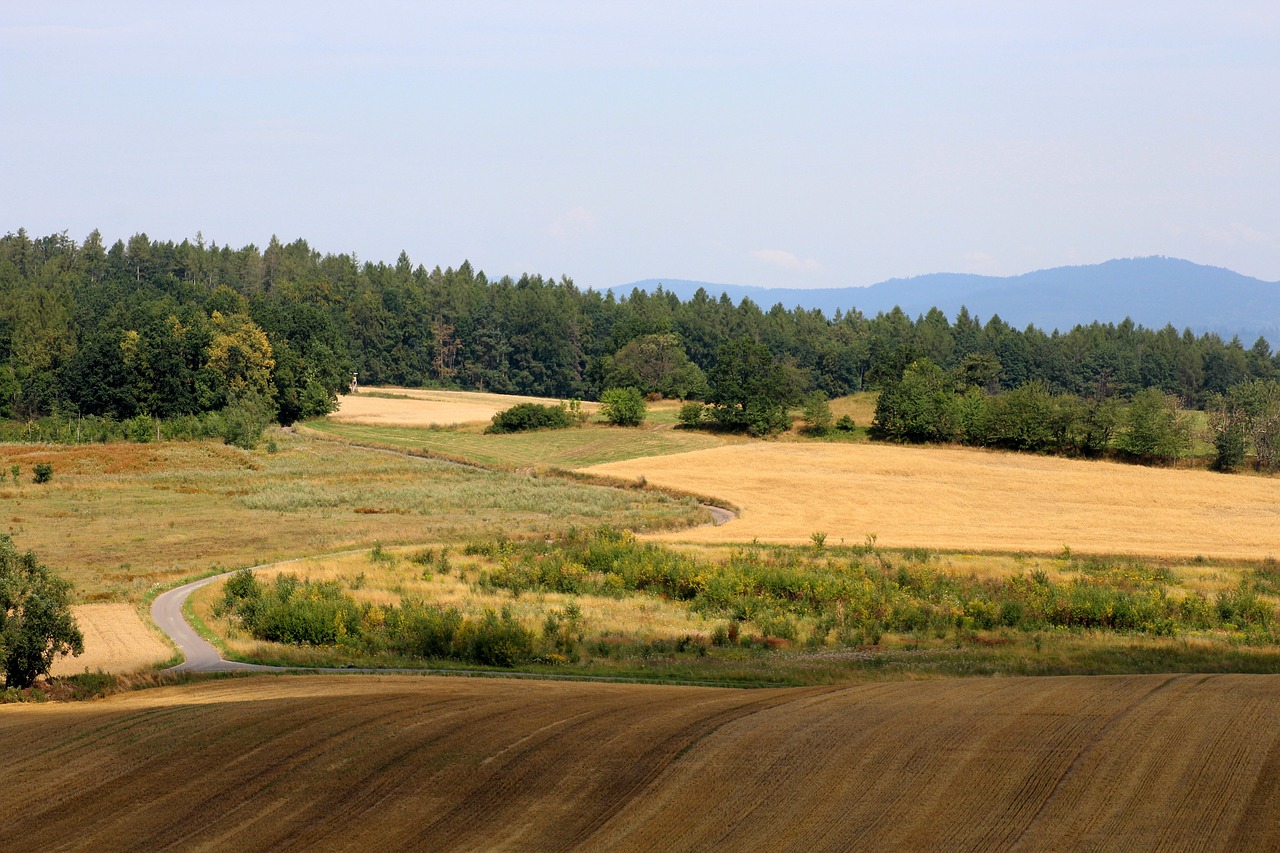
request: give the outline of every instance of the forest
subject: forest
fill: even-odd
[[[268,409],[282,424],[328,412],[355,372],[362,384],[425,386],[594,400],[610,386],[644,383],[634,358],[640,345],[664,344],[683,372],[674,386],[646,389],[684,397],[702,397],[723,346],[746,337],[766,347],[796,392],[819,391],[830,397],[896,385],[913,363],[926,362],[991,395],[1028,385],[1085,400],[1128,399],[1147,388],[1175,397],[1187,407],[1201,408],[1238,385],[1280,376],[1280,361],[1264,338],[1251,344],[1173,328],[1150,329],[1128,322],[1079,326],[1067,331],[1011,328],[997,316],[981,319],[962,310],[952,319],[935,309],[913,318],[897,309],[868,318],[852,306],[829,317],[819,311],[762,306],[699,292],[686,302],[662,290],[619,298],[560,279],[529,273],[492,280],[465,260],[455,268],[416,266],[403,251],[394,263],[362,261],[352,254],[322,254],[303,240],[234,249],[203,240],[157,241],[142,233],[106,246],[96,230],[78,244],[64,233],[34,238],[22,229],[0,238],[0,417],[25,422],[52,414],[111,419],[190,417],[246,404]]]

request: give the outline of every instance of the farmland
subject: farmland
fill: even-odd
[[[456,608],[462,620],[500,612],[535,638],[525,675],[658,682],[619,683],[378,675],[252,676],[118,693],[93,703],[0,705],[0,772],[20,783],[0,807],[0,827],[38,820],[44,847],[185,846],[192,847],[658,849],[910,849],[1181,846],[1256,848],[1280,844],[1280,724],[1273,713],[1280,683],[1280,663],[1269,621],[1277,597],[1271,480],[975,451],[800,440],[764,442],[672,429],[669,406],[642,431],[593,426],[517,436],[483,436],[479,427],[315,422],[250,453],[208,443],[4,448],[7,462],[53,461],[54,482],[6,487],[11,532],[79,585],[91,657],[61,663],[59,672],[130,668],[169,656],[138,634],[138,605],[152,584],[223,567],[305,558],[255,573],[265,589],[292,575],[308,598],[323,589],[353,603],[360,623],[375,627],[399,608]],[[231,657],[271,663],[475,669],[466,659],[416,659],[378,647],[374,633],[319,646],[261,640],[228,610],[222,582],[197,592],[191,610]],[[704,511],[650,490],[600,488],[531,473],[545,464],[707,494],[743,508],[729,525],[696,527]],[[426,451],[488,464],[490,470],[405,455]],[[427,400],[365,396],[386,411]]]
[[[1052,553],[1063,549],[1100,554],[1252,559],[1280,556],[1280,507],[1275,498],[1275,480],[988,451],[867,444],[826,445],[762,442],[677,455],[630,460],[588,468],[591,472],[715,495],[743,508],[739,519],[724,527],[679,532],[664,538],[695,542],[808,542],[813,533],[825,533],[829,542],[859,543],[872,534],[881,546],[983,551]]]
[[[1280,678],[1269,676],[1164,676],[880,682],[848,687],[760,691],[439,678],[330,676],[233,679],[119,695],[91,704],[0,707],[0,770],[11,783],[0,807],[0,827],[37,826],[43,849],[137,846],[341,849],[769,849],[1169,848],[1268,849],[1280,842],[1275,804],[1280,776]]]
[[[418,392],[390,389],[344,397],[335,416],[303,426],[303,432],[355,443],[399,449],[505,467],[551,466],[573,468],[640,457],[664,455],[722,446],[742,440],[734,437],[674,430],[676,404],[669,402],[653,406],[645,429],[621,429],[591,422],[576,429],[485,435],[483,430],[491,416],[503,407],[522,402],[553,403],[557,401],[452,392]],[[595,411],[596,404],[584,404],[584,411]]]
[[[347,422],[389,426],[443,426],[476,422],[486,422],[496,413],[517,403],[558,404],[559,400],[533,397],[436,390],[367,387],[358,393],[343,396],[336,411],[328,419],[334,422]],[[596,411],[598,404],[585,403],[584,410]]]

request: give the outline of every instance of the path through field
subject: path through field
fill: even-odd
[[[1275,849],[1280,842],[1280,680],[1272,676],[1154,676],[889,682],[842,688],[749,691],[668,687],[391,676],[369,678],[257,676],[119,695],[93,703],[0,706],[0,829],[8,839],[25,832],[42,849],[162,848],[275,849],[525,849],[652,850]]]

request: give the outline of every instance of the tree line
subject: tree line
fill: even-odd
[[[983,321],[962,309],[953,321],[936,308],[913,319],[898,309],[867,318],[853,306],[828,318],[821,311],[732,301],[700,291],[686,302],[663,290],[621,296],[580,288],[570,280],[529,273],[492,280],[465,261],[457,267],[426,269],[402,253],[395,263],[362,262],[353,254],[321,254],[303,240],[235,249],[202,240],[156,241],[143,234],[106,246],[96,230],[78,244],[63,233],[34,239],[23,230],[0,237],[0,416],[23,420],[58,414],[122,421],[139,417],[170,419],[243,406],[266,408],[283,423],[327,412],[355,372],[362,383],[444,387],[593,400],[609,388],[626,386],[682,398],[727,399],[728,421],[758,417],[711,379],[748,386],[766,366],[739,369],[760,354],[734,342],[746,339],[768,352],[767,372],[784,397],[815,391],[834,397],[865,389],[888,389],[900,384],[913,364],[928,362],[990,396],[1028,386],[1086,401],[1127,400],[1147,388],[1197,408],[1220,405],[1238,385],[1280,377],[1280,361],[1263,338],[1247,346],[1214,334],[1099,322],[1062,332],[1012,328],[996,315]],[[735,364],[719,365],[721,352],[735,353]]]

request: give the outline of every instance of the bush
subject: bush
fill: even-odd
[[[698,426],[703,422],[705,410],[705,405],[697,401],[684,402],[679,411],[678,419],[681,425],[690,428],[694,428]]]
[[[646,416],[646,405],[640,391],[634,387],[608,389],[601,394],[601,413],[608,422],[616,426],[636,427],[642,425]]]
[[[817,390],[806,397],[803,406],[802,419],[805,425],[805,430],[811,434],[819,436],[825,435],[831,430],[833,422],[833,415],[825,394]]]
[[[1166,461],[1178,458],[1185,454],[1190,445],[1190,430],[1188,420],[1179,409],[1175,398],[1166,395],[1157,389],[1146,389],[1135,394],[1123,416],[1123,427],[1117,439],[1117,448],[1124,453],[1141,460]]]
[[[53,468],[51,464],[46,462],[41,462],[34,465],[34,482],[38,484],[43,484],[51,481],[53,474]]]
[[[276,410],[272,401],[264,395],[250,390],[233,396],[221,411],[222,425],[221,436],[227,444],[250,450],[254,449],[260,441],[264,430],[275,418]]]
[[[531,403],[522,403],[494,415],[490,426],[485,429],[485,434],[502,434],[533,430],[567,428],[575,425],[574,419],[565,405],[554,406]]]

